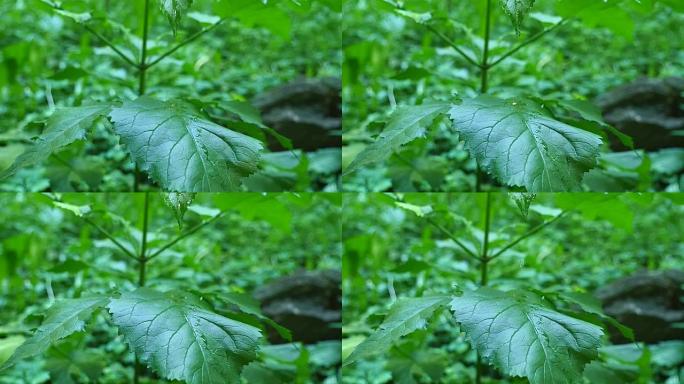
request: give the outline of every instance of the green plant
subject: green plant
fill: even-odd
[[[136,79],[137,100],[125,100],[126,96],[120,95],[98,102],[85,101],[82,106],[57,108],[46,122],[43,132],[11,166],[0,174],[0,179],[6,178],[21,169],[45,162],[49,157],[86,138],[102,125],[112,129],[136,165],[132,189],[137,192],[146,180],[142,171],[163,190],[188,192],[207,191],[230,191],[242,188],[243,179],[257,171],[262,165],[261,153],[264,148],[265,135],[272,135],[286,148],[293,149],[289,140],[263,124],[258,111],[247,102],[233,96],[233,100],[199,100],[192,95],[161,100],[148,95],[148,77],[158,64],[170,58],[180,50],[216,29],[228,20],[239,19],[248,27],[257,24],[255,14],[276,15],[267,19],[274,30],[282,30],[288,23],[287,16],[274,3],[289,5],[290,1],[228,1],[214,2],[212,6],[218,16],[189,12],[193,0],[144,0],[140,22],[140,37],[107,16],[89,11],[75,12],[64,7],[70,2],[45,0],[55,13],[76,23],[114,53],[120,62]],[[174,37],[173,42],[152,34],[150,23],[152,12],[159,7],[167,17]],[[180,41],[175,41],[181,20],[188,15],[205,26]],[[221,118],[222,126],[212,121],[208,110],[219,108],[228,118]],[[100,30],[122,34],[127,38],[121,44],[116,44]],[[167,45],[168,49],[161,51],[159,47]]]
[[[469,6],[481,10],[481,32],[476,35],[449,6],[438,6],[429,1],[389,1],[395,12],[428,30],[453,51],[453,55],[436,55],[425,49],[413,59],[429,56],[442,66],[446,66],[445,57],[457,57],[451,72],[461,75],[460,67],[478,72],[477,89],[470,90],[471,82],[463,80],[463,88],[452,89],[452,100],[441,102],[425,101],[420,105],[395,107],[383,130],[372,143],[361,150],[349,150],[354,158],[346,168],[345,175],[359,171],[373,163],[383,161],[395,153],[395,162],[411,169],[402,172],[415,172],[426,183],[421,188],[435,188],[440,178],[433,169],[441,166],[430,159],[415,158],[426,154],[420,143],[435,139],[439,132],[445,131],[444,135],[457,137],[477,164],[475,190],[480,191],[486,180],[485,171],[495,179],[495,183],[531,192],[546,191],[575,191],[586,187],[582,182],[587,171],[600,168],[601,147],[608,135],[615,135],[626,147],[633,147],[631,138],[603,122],[599,111],[587,101],[593,95],[575,96],[548,96],[534,91],[509,87],[510,80],[493,92],[505,97],[495,97],[490,90],[491,77],[510,59],[574,19],[581,20],[586,26],[609,25],[624,35],[632,23],[626,11],[651,7],[653,3],[612,0],[604,2],[578,1],[553,1],[556,15],[532,12],[536,1],[505,1],[487,0],[459,6],[460,11]],[[495,29],[492,24],[496,18],[497,2],[511,20],[517,39],[511,38],[512,33],[493,36]],[[437,75],[426,71],[409,60],[409,68],[394,77],[403,79],[421,79],[418,89],[424,86],[422,79]],[[521,35],[521,23],[530,16],[544,28]],[[534,58],[522,58],[529,67],[524,74],[539,79],[543,74],[541,69],[532,69]],[[448,157],[450,148],[441,143],[432,145],[442,152],[441,157]],[[418,101],[434,99],[429,90],[417,97]],[[399,179],[398,170],[391,169],[392,178]],[[432,36],[424,36],[421,41],[426,45]],[[455,31],[459,38],[451,39],[451,31]],[[682,8],[670,2],[664,2],[671,7]],[[449,121],[443,125],[443,116],[449,116]],[[353,50],[349,55],[364,57]],[[456,78],[447,84],[460,84]],[[429,140],[417,140],[427,136]]]
[[[156,265],[164,276],[165,265],[158,261],[183,242],[205,240],[193,238],[236,211],[245,211],[244,217],[271,217],[277,225],[287,225],[286,196],[238,195],[217,197],[224,209],[191,204],[195,194],[163,194],[164,201],[173,211],[180,224],[185,223],[184,215],[190,209],[201,218],[186,228],[177,228],[177,235],[166,237],[159,235],[169,231],[168,227],[153,228],[151,224],[161,222],[151,215],[153,203],[158,208],[161,199],[154,199],[150,192],[144,192],[138,228],[124,217],[107,210],[103,212],[100,205],[78,205],[64,202],[61,195],[53,195],[52,205],[77,218],[90,229],[101,235],[117,254],[131,262],[126,268],[137,278],[131,283],[139,288],[131,291],[107,290],[97,294],[84,293],[81,297],[56,301],[48,310],[44,320],[31,337],[26,340],[0,368],[4,370],[36,355],[60,353],[71,359],[78,360],[74,351],[84,347],[79,338],[87,323],[95,325],[98,312],[106,312],[106,318],[123,336],[135,357],[134,383],[153,376],[151,371],[168,380],[180,380],[190,383],[212,383],[241,382],[244,368],[248,364],[249,382],[257,382],[265,375],[288,380],[291,376],[268,361],[268,349],[263,346],[263,334],[267,326],[274,329],[286,340],[291,339],[290,332],[263,315],[259,304],[248,294],[223,292],[213,288],[206,292],[198,292],[191,283],[175,284],[178,288],[162,290],[149,287],[150,267]],[[86,373],[89,382],[99,380],[95,362],[72,361],[65,367],[51,367],[53,380],[60,376],[71,382],[71,369]],[[58,267],[61,272],[88,268],[87,260],[73,258]],[[106,359],[102,349],[92,348],[92,353],[100,360]],[[281,345],[300,349],[300,353],[306,350],[296,344]],[[132,203],[140,195],[129,195],[128,204]],[[309,199],[303,196],[298,203],[307,204]],[[88,287],[87,292],[102,291]],[[291,352],[281,351],[281,358]],[[272,213],[257,213],[265,209]]]
[[[495,216],[503,207],[511,204],[507,195],[487,193],[469,196],[468,202],[481,209],[481,222],[474,223],[438,199],[426,206],[407,202],[403,195],[396,195],[394,205],[417,216],[423,233],[434,230],[453,244],[453,256],[465,258],[477,269],[475,285],[468,282],[457,288],[455,294],[424,294],[420,297],[399,299],[393,304],[376,330],[350,353],[344,364],[349,366],[394,348],[410,362],[409,366],[438,383],[442,374],[436,362],[450,359],[439,355],[418,362],[414,351],[406,351],[406,345],[416,348],[406,336],[412,333],[432,333],[443,309],[449,308],[477,354],[475,382],[480,383],[494,374],[488,371],[488,363],[508,377],[524,377],[534,384],[582,382],[587,363],[601,363],[600,350],[607,327],[614,327],[626,337],[635,340],[631,330],[603,313],[600,305],[591,295],[560,289],[539,289],[504,278],[492,280],[492,271],[497,271],[495,261],[530,242],[569,215],[570,211],[576,211],[587,217],[606,217],[618,223],[628,219],[624,214],[613,216],[604,209],[609,206],[621,211],[625,206],[614,197],[602,195],[562,194],[557,197],[557,205],[563,209],[532,203],[537,197],[527,194],[511,194],[510,198],[517,207],[519,216],[527,217],[533,213],[541,218],[526,224],[520,223],[494,228]],[[433,266],[413,259],[397,273],[443,268],[461,262],[455,259]],[[411,370],[397,369],[395,379],[412,377]],[[515,275],[511,268],[502,266],[495,276]],[[457,276],[454,270],[447,270],[452,284]],[[417,198],[422,204],[432,199]],[[441,252],[440,259],[449,259]]]

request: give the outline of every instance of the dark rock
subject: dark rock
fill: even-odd
[[[634,138],[635,147],[650,150],[673,147],[684,147],[684,137],[672,135],[675,131],[684,130],[684,111],[681,106],[684,102],[684,78],[671,77],[663,79],[640,79],[632,83],[621,86],[599,97],[597,101],[603,112],[604,120]],[[612,136],[610,146],[616,150],[623,150],[627,149]]]
[[[636,340],[651,343],[667,340],[684,339],[684,329],[672,327],[676,323],[684,322],[684,304],[681,300],[684,295],[684,272],[675,270],[642,272],[618,280],[596,291],[596,295],[602,302],[605,313],[634,330]],[[616,343],[628,342],[619,333],[611,331],[611,340]]]
[[[262,112],[264,123],[292,140],[294,147],[307,151],[331,147],[341,147],[341,81],[337,78],[324,78],[320,79],[303,79],[275,88],[255,97],[252,103]],[[269,138],[269,148],[276,151],[285,149],[274,139]]]
[[[265,315],[292,331],[293,340],[305,343],[312,343],[324,340],[341,340],[341,272],[336,270],[326,270],[324,271],[305,271],[277,279],[258,289],[254,292],[254,296],[262,303],[262,309]],[[273,342],[284,342],[276,332],[270,332],[269,339]]]

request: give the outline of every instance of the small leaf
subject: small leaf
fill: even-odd
[[[477,159],[480,165],[503,183],[513,186],[524,186],[530,192],[540,192],[545,191],[558,192],[579,190],[584,173],[596,166],[600,146],[602,142],[600,136],[594,134],[555,120],[547,115],[543,108],[528,100],[502,100],[487,96],[480,96],[473,99],[465,100],[462,104],[453,106],[450,113],[454,126],[470,151]]]
[[[205,119],[195,107],[188,103],[176,100],[164,102],[147,97],[141,97],[134,101],[126,101],[122,107],[113,109],[110,115],[116,131],[121,137],[123,144],[127,146],[136,162],[156,181],[166,190],[185,192],[217,192],[235,190],[240,186],[242,178],[256,171],[262,146],[258,140],[218,125]]]
[[[481,288],[453,299],[451,306],[456,318],[472,341],[473,347],[478,350],[482,357],[510,376],[523,376],[528,378],[531,384],[563,384],[580,382],[584,366],[591,361],[598,358],[598,350],[603,332],[600,327],[555,311],[544,299],[530,292],[520,291],[503,292],[489,288]]]
[[[5,178],[15,173],[18,169],[38,164],[49,158],[53,153],[74,142],[85,138],[88,129],[92,127],[98,119],[107,115],[111,107],[107,105],[100,104],[87,106],[63,108],[56,110],[46,123],[46,127],[42,134],[24,153],[19,156],[9,168],[0,174],[0,179]]]
[[[396,302],[391,308],[387,317],[377,330],[357,347],[345,362],[345,365],[351,364],[361,359],[374,355],[383,353],[389,349],[391,345],[402,337],[426,326],[427,320],[441,306],[447,305],[451,297],[443,296],[425,296],[427,297],[402,299]]]
[[[57,201],[53,201],[53,205],[57,207],[68,211],[72,213],[78,217],[82,217],[88,214],[92,211],[91,207],[88,205],[83,205],[79,206],[71,204],[61,202]]]
[[[166,14],[175,36],[178,26],[179,25],[183,15],[190,7],[192,4],[193,0],[160,0],[160,5],[165,14]]]
[[[92,18],[92,15],[88,12],[80,13],[76,13],[63,10],[59,9],[55,9],[55,12],[61,15],[71,19],[80,24],[86,23],[88,21]]]
[[[504,10],[509,16],[517,33],[519,34],[520,25],[521,25],[524,18],[530,11],[534,4],[535,0],[501,0],[501,4]]]
[[[0,367],[1,371],[15,364],[18,360],[38,355],[44,352],[55,342],[77,332],[83,331],[85,325],[85,321],[91,316],[93,312],[106,304],[109,299],[105,297],[97,296],[93,297],[74,299],[67,299],[56,302],[48,311],[45,320],[37,330],[33,336],[27,340],[19,347],[5,364]]]
[[[185,213],[195,197],[196,193],[173,192],[168,193],[163,193],[162,196],[164,201],[166,205],[173,209],[179,228],[180,229],[182,228],[182,224]]]
[[[441,102],[436,102],[417,106],[413,106],[399,107],[392,115],[384,131],[378,136],[377,140],[362,151],[352,162],[345,173],[350,173],[361,167],[375,162],[379,162],[389,158],[391,154],[405,144],[420,137],[425,135],[426,129],[439,115],[447,112],[452,104]]]
[[[122,294],[119,299],[112,299],[108,307],[113,317],[113,321],[120,329],[129,344],[138,356],[161,376],[169,380],[184,380],[189,384],[219,384],[240,382],[240,373],[243,366],[256,358],[256,352],[261,334],[257,328],[213,313],[202,300],[192,295],[173,292],[162,293],[146,288],[141,288],[136,291]]]
[[[422,206],[415,205],[401,202],[396,202],[395,204],[399,207],[406,210],[410,211],[417,215],[419,217],[423,217],[430,214],[433,210],[431,206],[430,205]]]

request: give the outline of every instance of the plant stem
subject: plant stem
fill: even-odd
[[[192,42],[203,35],[215,28],[228,18],[224,17],[217,22],[208,27],[203,29],[189,37],[177,45],[153,60],[150,63],[145,65],[145,70],[155,65],[161,61],[168,56],[172,54],[182,47]]]
[[[489,50],[491,30],[491,0],[487,0],[485,21],[484,44],[481,63],[479,64],[480,70],[480,94],[486,94],[488,89],[488,72],[489,68],[488,64],[489,56]],[[477,165],[476,176],[476,192],[481,192],[483,173],[480,165],[478,161]]]
[[[145,0],[144,12],[141,56],[139,64],[137,64],[138,72],[138,95],[141,96],[145,94],[146,90],[146,72],[147,48],[149,24],[149,0]],[[135,166],[133,192],[139,192],[139,180],[141,176],[141,171],[136,161]]]
[[[487,286],[488,280],[488,263],[491,259],[488,257],[489,245],[489,238],[491,223],[491,192],[486,193],[485,217],[484,238],[482,248],[482,252],[480,256],[480,279],[479,283],[481,287]],[[476,384],[481,384],[484,367],[480,353],[477,351],[476,374]]]
[[[144,16],[143,25],[142,46],[141,57],[139,65],[139,83],[138,92],[139,96],[144,95],[146,90],[146,64],[148,32],[149,24],[149,0],[145,0]]]
[[[130,250],[118,241],[115,237],[102,227],[87,217],[83,217],[84,221],[96,229],[109,239],[119,248],[123,251],[125,255],[133,259],[134,260],[138,260],[137,256]]]
[[[84,28],[89,32],[95,36],[100,40],[106,45],[108,46],[124,60],[124,61],[132,66],[136,67],[138,66],[134,61],[134,60],[130,58],[119,49],[114,44],[101,34],[89,26],[84,23]]]
[[[469,63],[477,67],[482,69],[481,64],[467,54],[453,41],[443,33],[438,30],[429,24],[425,24],[426,28],[437,36],[454,49],[458,53]]]
[[[544,222],[536,226],[518,238],[503,247],[496,252],[490,257],[487,259],[490,261],[500,256],[507,250],[511,248],[523,240],[535,234],[547,226],[553,223],[561,218],[567,212],[563,211],[552,219]]]
[[[553,31],[567,21],[567,19],[562,19],[560,22],[547,29],[543,30],[539,32],[505,53],[489,64],[487,65],[487,69],[490,69],[498,64],[524,47],[534,42],[542,37],[548,33]]]
[[[488,255],[489,249],[489,244],[491,209],[491,192],[486,193],[485,219],[484,238],[481,256],[480,257],[480,268],[481,272],[480,283],[481,286],[486,286],[488,281],[487,266],[490,259]]]
[[[226,211],[223,211],[208,220],[198,224],[180,235],[176,238],[155,251],[150,255],[146,257],[146,261],[149,261],[161,254],[164,251],[183,239],[189,236],[223,216]]]
[[[468,256],[476,260],[480,259],[475,253],[468,248],[453,234],[441,225],[432,219],[428,217],[427,220],[428,222],[456,243],[466,254]]]
[[[149,205],[149,192],[145,192],[144,197],[143,219],[142,230],[142,237],[139,256],[138,273],[139,271],[138,280],[138,287],[145,287],[146,277],[146,266],[147,260],[146,256],[148,227]],[[134,384],[139,384],[139,379],[143,374],[144,369],[136,353],[135,359],[134,378]]]
[[[489,49],[491,29],[491,0],[487,0],[486,11],[485,27],[484,40],[484,47],[483,51],[482,60],[480,64],[481,72],[480,94],[486,94],[488,87],[488,69]]]
[[[144,197],[144,210],[141,247],[139,257],[139,273],[138,286],[143,287],[145,284],[146,267],[146,263],[149,259],[146,257],[147,245],[148,224],[149,208],[149,192],[145,192]]]

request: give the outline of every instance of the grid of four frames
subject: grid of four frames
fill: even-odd
[[[74,383],[305,384],[519,384],[684,384],[684,192],[684,28],[684,6],[680,1],[452,0],[21,0],[0,5],[0,166],[0,384]]]

